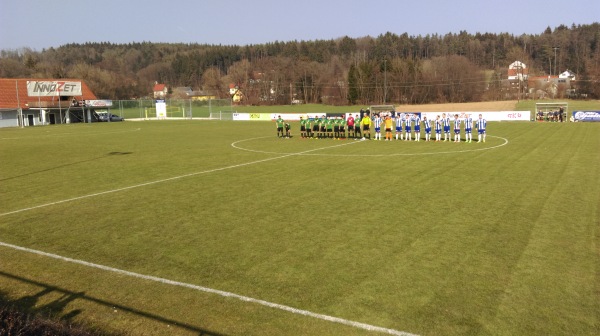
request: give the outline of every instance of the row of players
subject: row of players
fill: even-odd
[[[374,140],[381,140],[381,129],[383,124],[385,131],[385,140],[390,142],[393,138],[393,128],[395,124],[395,140],[411,141],[411,134],[414,129],[414,141],[420,141],[421,124],[425,130],[425,141],[431,141],[432,125],[435,131],[435,141],[441,141],[441,135],[443,130],[444,141],[451,141],[450,130],[453,125],[454,137],[454,142],[461,142],[461,124],[464,124],[465,141],[470,143],[472,139],[473,120],[470,114],[463,120],[459,119],[458,113],[454,115],[454,120],[444,113],[432,121],[425,117],[421,120],[418,114],[411,114],[399,113],[394,116],[387,112],[384,116],[377,114],[372,117],[367,115],[362,118],[357,113],[355,118],[351,115],[346,119],[342,117],[327,117],[323,115],[321,118],[300,118],[300,129],[301,137],[314,139],[329,138],[339,139],[346,138],[346,128],[348,132],[348,137],[362,140],[371,139],[371,124],[375,129]],[[479,113],[479,118],[475,120],[475,126],[478,132],[478,142],[486,141],[486,120]],[[279,116],[276,121],[278,137],[284,137],[284,127],[286,132],[285,136],[290,137],[290,125]]]

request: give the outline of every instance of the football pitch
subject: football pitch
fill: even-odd
[[[129,335],[469,335],[597,335],[600,328],[600,123],[488,122],[486,143],[320,140],[301,139],[295,122],[292,139],[277,139],[273,122],[254,122],[170,120],[0,129],[0,301],[35,312],[45,312],[99,329]]]

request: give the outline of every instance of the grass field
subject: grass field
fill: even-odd
[[[600,123],[489,123],[487,143],[435,143],[277,139],[272,122],[154,121],[0,129],[0,301],[31,311],[51,312],[62,318],[129,335],[376,335],[382,332],[429,335],[597,335],[600,331]],[[114,268],[100,269],[18,249],[12,245]],[[180,282],[169,284],[118,272],[114,269]],[[203,291],[195,285],[241,295],[243,299]],[[283,310],[243,298],[258,299],[296,309]],[[328,321],[323,316],[342,318],[344,323]],[[369,326],[383,328],[369,332]]]

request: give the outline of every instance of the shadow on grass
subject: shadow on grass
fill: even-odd
[[[77,165],[83,163],[90,162],[109,157],[113,156],[126,155],[133,154],[133,152],[110,152],[105,155],[85,160],[78,161],[64,164],[49,168],[36,171],[30,172],[23,174],[5,178],[0,179],[0,181],[5,181],[19,178],[32,175],[51,171],[66,167]]]
[[[77,309],[70,311],[64,311],[69,303],[76,300],[85,300],[108,307],[133,314],[169,325],[179,327],[195,333],[200,336],[219,336],[224,335],[188,324],[156,315],[133,308],[97,298],[87,295],[83,292],[74,292],[66,289],[8,273],[0,271],[0,276],[37,286],[41,288],[39,292],[33,295],[24,296],[15,300],[9,300],[0,293],[0,306],[13,307],[24,313],[35,315],[50,316],[55,316],[59,319],[70,323],[72,319],[83,311]],[[51,293],[58,293],[62,295],[59,298],[42,306],[36,306],[39,299]]]

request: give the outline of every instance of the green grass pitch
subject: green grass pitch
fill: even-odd
[[[329,316],[419,335],[592,335],[600,333],[600,150],[600,123],[575,123],[489,122],[487,143],[463,143],[308,140],[298,138],[298,123],[293,123],[293,139],[277,139],[273,122],[189,121],[153,121],[0,129],[0,242],[24,247],[133,272],[216,289]],[[379,333],[204,292],[136,278],[0,246],[0,301],[35,311],[48,312],[101,329],[135,335],[375,335]]]

